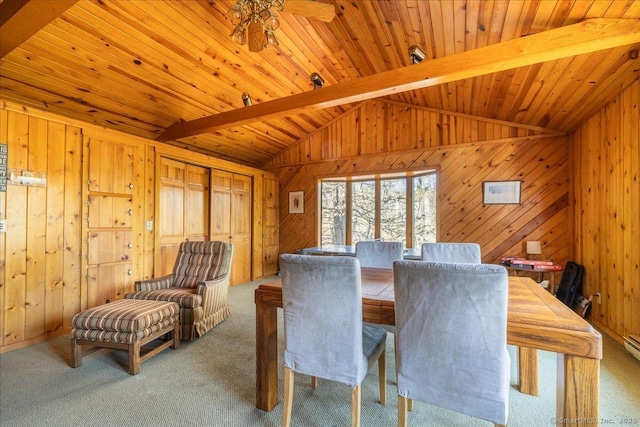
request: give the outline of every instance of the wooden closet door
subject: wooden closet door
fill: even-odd
[[[245,283],[251,280],[251,177],[236,174],[233,176],[232,185],[231,216],[231,242],[234,247],[234,256],[231,280],[233,284]]]
[[[264,196],[263,212],[263,276],[273,275],[277,273],[278,269],[279,245],[279,184],[277,180],[264,178],[263,198]]]
[[[94,138],[89,138],[86,146],[88,162],[86,167],[87,185],[85,196],[87,201],[86,206],[85,240],[86,246],[86,265],[87,307],[92,307],[123,298],[126,292],[133,290],[134,276],[141,258],[141,243],[137,237],[140,233],[135,231],[141,228],[143,213],[140,208],[141,192],[141,182],[136,182],[135,165],[142,162],[142,147]]]
[[[163,276],[172,272],[180,243],[186,241],[201,241],[208,240],[209,236],[209,169],[166,158],[161,158],[159,164],[159,204],[158,211],[159,227],[158,242],[159,254],[156,259],[155,268],[155,277]]]
[[[211,181],[211,211],[212,215],[211,232],[211,240],[218,240],[232,243],[234,247],[234,253],[232,265],[231,285],[250,281],[251,277],[251,177],[220,170],[212,170]]]
[[[211,211],[212,215],[211,234],[211,240],[230,242],[232,237],[231,224],[232,183],[233,178],[233,174],[229,172],[217,170],[212,170],[211,177]]]

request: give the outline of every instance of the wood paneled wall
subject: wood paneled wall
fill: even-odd
[[[454,145],[492,141],[503,143],[522,140],[525,136],[533,139],[548,136],[561,135],[556,130],[533,126],[529,126],[437,110],[378,99],[365,102],[282,152],[266,164],[268,168],[288,166],[310,162],[334,160],[354,156],[420,150]]]
[[[290,253],[305,247],[316,245],[317,198],[318,178],[331,176],[434,168],[438,169],[438,187],[439,241],[477,242],[481,245],[484,263],[496,263],[504,255],[525,256],[525,240],[541,240],[543,249],[543,256],[563,265],[571,259],[571,224],[569,186],[569,150],[566,136],[548,136],[554,131],[505,123],[379,101],[364,104],[274,159],[269,165],[280,177],[280,253]],[[522,180],[522,203],[518,205],[482,205],[482,182],[488,180]],[[288,192],[301,190],[305,192],[304,214],[288,214]],[[559,283],[560,273],[554,279]]]
[[[572,138],[574,171],[575,217],[576,232],[574,241],[577,261],[586,266],[585,291],[587,295],[601,293],[601,303],[593,302],[591,320],[616,338],[631,334],[640,335],[640,127],[640,82],[636,81],[597,114],[579,127]]]
[[[147,140],[104,129],[51,114],[0,100],[0,144],[8,144],[8,167],[44,173],[48,182],[43,187],[8,185],[7,192],[0,192],[0,219],[6,221],[8,231],[0,234],[0,353],[23,347],[69,331],[72,316],[87,306],[87,272],[82,260],[86,253],[83,249],[83,205],[87,202],[82,196],[86,180],[83,176],[83,157],[86,161],[88,139],[93,138],[124,143],[143,148],[144,158],[136,167],[134,175],[134,188],[142,188],[135,206],[145,218],[131,229],[143,246],[134,249],[142,259],[135,262],[141,267],[135,271],[131,281],[153,277],[155,250],[155,230],[147,230],[144,224],[148,221],[158,224],[159,218],[155,217],[156,188],[155,181],[156,159],[160,156],[173,158],[202,166],[220,169],[252,177],[252,236],[263,236],[263,179],[275,180],[275,176],[267,172]],[[256,238],[252,250],[252,278],[262,277],[263,247],[261,238]]]
[[[7,232],[0,234],[0,325],[2,347],[10,348],[37,341],[40,337],[58,333],[69,328],[72,315],[79,311],[81,300],[81,225],[82,135],[79,127],[50,121],[18,112],[0,109],[0,143],[8,145],[8,167],[46,173],[47,185],[40,187],[8,185],[6,193],[0,193],[0,219],[7,221]]]

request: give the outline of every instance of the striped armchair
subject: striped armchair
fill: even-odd
[[[177,302],[180,306],[181,339],[191,340],[201,336],[231,315],[227,300],[233,249],[232,244],[218,241],[181,242],[172,274],[158,278],[135,282],[135,292],[125,294],[125,299],[134,299]]]

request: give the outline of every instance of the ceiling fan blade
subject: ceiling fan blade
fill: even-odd
[[[261,25],[257,22],[254,21],[249,24],[247,29],[248,43],[249,51],[254,52],[260,52],[265,46],[266,39],[264,31]]]
[[[284,12],[295,14],[306,17],[317,19],[323,22],[331,22],[336,14],[334,5],[310,0],[287,0],[284,5]]]

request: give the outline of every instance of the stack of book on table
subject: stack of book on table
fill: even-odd
[[[556,265],[551,261],[532,260],[523,258],[515,257],[506,257],[501,259],[502,264],[509,267],[524,269],[536,270],[540,269],[549,270],[555,270],[559,271],[563,268],[560,266]]]

